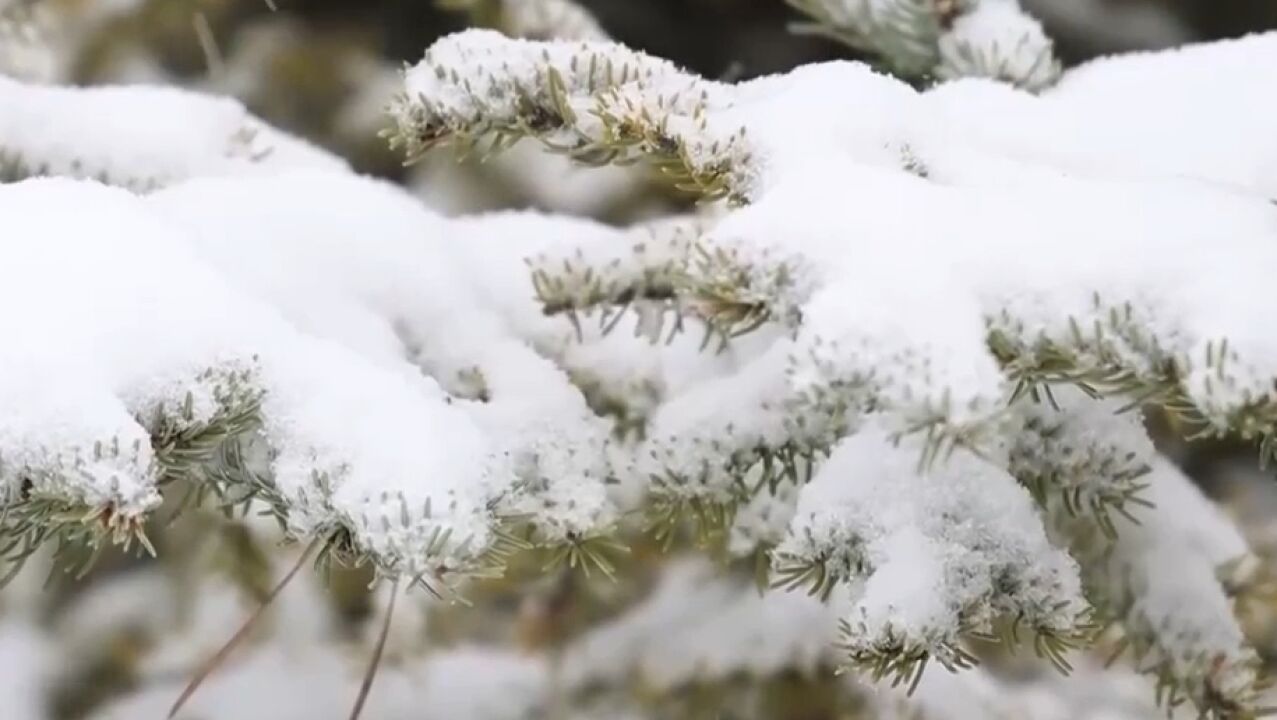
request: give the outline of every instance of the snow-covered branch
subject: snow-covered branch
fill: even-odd
[[[1214,572],[1247,549],[1237,532],[1154,450],[1136,409],[1151,404],[1211,434],[1257,441],[1272,456],[1277,428],[1277,342],[1267,330],[1277,256],[1277,211],[1270,200],[1277,147],[1261,122],[1212,135],[1221,148],[1207,160],[1173,142],[1156,154],[1110,123],[1174,109],[1184,57],[1109,61],[1080,71],[1038,96],[973,78],[924,92],[853,63],[828,63],[732,86],[700,79],[662,60],[608,42],[531,42],[473,30],[440,40],[414,69],[392,111],[410,157],[444,141],[497,148],[524,136],[588,163],[654,160],[708,199],[732,200],[703,214],[624,228],[524,211],[446,220],[390,184],[350,174],[341,164],[260,124],[234,103],[159,90],[46,88],[0,78],[0,131],[9,161],[0,200],[5,225],[0,306],[0,526],[11,561],[54,542],[74,550],[147,543],[148,518],[181,485],[222,504],[266,508],[288,537],[321,548],[320,560],[373,565],[379,575],[439,588],[544,550],[552,562],[617,571],[604,552],[632,534],[637,517],[681,551],[690,524],[704,545],[763,562],[773,593],[756,599],[742,577],[713,578],[704,564],[677,565],[635,614],[566,647],[562,667],[514,667],[538,705],[545,672],[568,671],[567,691],[642,671],[664,687],[845,660],[877,678],[916,686],[928,662],[962,670],[981,659],[975,641],[1028,642],[1046,662],[1068,670],[1068,651],[1093,642],[1096,620],[1119,625],[1140,666],[1209,716],[1242,717],[1259,709],[1254,661]],[[1275,37],[1186,53],[1244,75],[1277,55]],[[951,4],[953,31],[1015,6]],[[1217,104],[1245,108],[1264,79],[1214,91]],[[839,653],[817,646],[835,620],[843,621]],[[623,649],[610,665],[597,660],[599,645]],[[1181,127],[1211,129],[1212,108]],[[791,624],[757,620],[775,611]]]
[[[749,153],[738,127],[709,125],[708,110],[727,101],[726,88],[686,73],[669,62],[607,42],[570,42],[540,43],[508,38],[491,31],[469,31],[440,40],[428,50],[425,60],[407,72],[405,91],[393,111],[398,126],[393,140],[404,147],[410,159],[445,141],[458,145],[465,150],[496,151],[527,135],[541,140],[548,148],[588,164],[627,163],[646,157],[705,197],[736,197],[747,171]]]
[[[450,10],[466,11],[476,24],[492,26],[511,36],[539,40],[555,39],[592,41],[611,39],[589,11],[573,0],[437,0],[440,7]]]
[[[1056,82],[1062,69],[1054,54],[1053,45],[1038,22],[1023,11],[1016,0],[786,0],[793,7],[811,17],[814,22],[795,26],[798,31],[823,34],[880,58],[891,71],[908,78],[948,80],[965,77],[995,78],[1035,92]]]

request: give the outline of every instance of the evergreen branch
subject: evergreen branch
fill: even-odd
[[[648,531],[662,548],[668,551],[686,524],[690,523],[695,542],[702,547],[708,547],[724,536],[731,526],[738,506],[738,500],[714,500],[697,497],[681,497],[676,495],[657,493],[651,500],[646,511]]]
[[[629,547],[606,533],[601,533],[587,537],[570,536],[561,542],[549,544],[542,548],[550,554],[541,570],[547,573],[565,567],[572,570],[580,569],[586,577],[590,577],[592,571],[597,571],[611,580],[616,580],[617,568],[612,556],[629,554]]]
[[[52,160],[40,160],[26,155],[20,149],[0,146],[0,183],[16,182],[32,178],[68,175],[82,179],[95,180],[101,183],[124,188],[139,194],[152,192],[168,184],[167,179],[151,176],[133,176],[114,169],[102,168],[92,171],[64,167]]]
[[[909,695],[916,689],[927,666],[933,659],[950,672],[968,670],[979,664],[978,658],[953,639],[925,640],[911,639],[906,631],[888,625],[879,635],[871,636],[866,625],[843,620],[839,623],[842,639],[838,648],[845,653],[850,666],[868,675],[876,682],[887,679],[894,688],[905,684]],[[966,621],[962,621],[957,636],[984,642],[998,643],[1012,654],[1028,641],[1038,658],[1045,660],[1061,674],[1068,675],[1074,670],[1067,658],[1068,653],[1089,647],[1093,641],[1095,626],[1081,616],[1072,626],[1062,629],[1049,626],[1025,626],[1022,614],[1001,618],[995,624],[996,632],[977,631]]]
[[[573,0],[436,0],[437,5],[444,10],[466,12],[472,24],[497,29],[510,36],[538,40],[606,40],[610,39],[591,13]]]
[[[1097,399],[1074,387],[1061,387],[1032,401],[1026,398],[1012,409],[1022,417],[1023,427],[1016,435],[1009,452],[1008,465],[1010,471],[1048,512],[1063,512],[1071,518],[1086,514],[1109,541],[1117,537],[1116,517],[1139,524],[1131,508],[1137,506],[1152,510],[1153,504],[1145,497],[1155,452],[1138,413],[1122,413],[1116,400]]]
[[[789,262],[761,265],[747,262],[737,253],[705,243],[698,224],[664,226],[660,232],[640,233],[628,256],[587,256],[580,248],[571,256],[543,255],[528,260],[537,297],[546,315],[567,315],[581,337],[581,317],[591,317],[596,310],[600,311],[599,325],[605,335],[615,330],[628,311],[639,317],[634,330],[654,341],[671,342],[675,336],[694,327],[703,327],[702,349],[711,346],[721,352],[730,341],[773,322],[794,328],[800,323],[799,312],[788,299],[794,270]]]
[[[261,402],[264,392],[256,381],[256,369],[251,366],[241,369],[208,369],[195,378],[196,385],[207,385],[213,401],[219,408],[211,418],[202,419],[195,417],[193,392],[188,390],[180,407],[155,406],[149,418],[140,418],[150,434],[161,486],[180,479],[211,490],[224,497],[232,489],[223,484],[229,479],[225,472],[227,462],[242,462],[242,449],[232,450],[230,446],[247,442],[261,427]]]
[[[819,34],[841,42],[857,50],[879,56],[892,72],[907,77],[922,77],[928,75],[939,62],[938,41],[944,29],[950,26],[960,10],[961,3],[950,0],[899,0],[875,9],[861,0],[786,0],[787,4],[813,19],[815,24],[793,26],[796,31]]]
[[[1051,86],[1061,74],[1061,65],[1039,23],[1021,10],[1015,2],[981,2],[977,0],[887,0],[881,3],[864,0],[785,0],[792,7],[811,18],[813,22],[793,25],[793,31],[825,36],[876,57],[890,72],[910,80],[925,81],[966,77],[984,77],[1000,80],[1034,91]]]
[[[1265,685],[1257,679],[1262,671],[1260,659],[1254,657],[1238,662],[1220,654],[1213,657],[1205,653],[1187,658],[1177,656],[1176,651],[1161,638],[1165,629],[1147,615],[1132,611],[1135,601],[1129,600],[1108,611],[1118,620],[1110,620],[1110,625],[1120,622],[1124,630],[1115,650],[1107,661],[1110,665],[1125,655],[1129,656],[1137,671],[1155,679],[1154,697],[1158,706],[1172,709],[1187,703],[1197,709],[1199,717],[1215,720],[1250,720],[1275,714],[1275,709],[1263,706]],[[1239,685],[1237,677],[1250,678]]]
[[[1198,523],[1196,531],[1217,544],[1226,540],[1212,536],[1231,528],[1214,525],[1226,521],[1199,517],[1196,522],[1175,516],[1210,508],[1198,490],[1165,460],[1157,457],[1150,483],[1150,497],[1158,501],[1157,512],[1147,513],[1140,524],[1123,522],[1115,536],[1096,544],[1091,525],[1076,526],[1056,517],[1055,526],[1083,568],[1087,594],[1105,631],[1115,627],[1122,631],[1109,663],[1127,654],[1138,671],[1155,677],[1158,703],[1170,709],[1189,702],[1203,718],[1255,718],[1263,715],[1259,658],[1246,642],[1225,589],[1217,578],[1217,562],[1201,537],[1191,541],[1182,535],[1184,522]],[[1227,540],[1229,548],[1243,540]]]
[[[143,427],[150,433],[151,455],[146,462],[139,441],[133,448],[122,448],[118,436],[108,443],[94,442],[90,457],[67,460],[55,456],[45,464],[0,468],[11,482],[0,517],[0,536],[4,543],[3,557],[14,563],[15,572],[30,555],[47,543],[56,543],[56,558],[72,562],[69,570],[83,576],[106,545],[120,546],[126,552],[135,547],[155,555],[145,530],[150,511],[160,502],[156,489],[180,481],[190,488],[178,511],[184,509],[192,498],[198,502],[210,494],[225,498],[232,491],[243,492],[245,474],[239,466],[241,445],[260,427],[260,392],[253,380],[253,368],[239,370],[209,369],[196,376],[179,407],[153,406]],[[108,462],[118,474],[127,467],[140,488],[125,492],[120,474],[112,475],[104,495],[96,486],[98,482],[90,466]],[[196,415],[195,393],[206,394],[216,409],[206,417]]]
[[[664,389],[659,377],[637,374],[620,379],[605,376],[589,368],[568,367],[568,376],[573,385],[580,391],[587,405],[596,416],[610,420],[612,438],[622,442],[641,441],[646,437],[651,414],[663,399]]]
[[[927,643],[909,639],[905,634],[889,627],[884,634],[866,643],[867,629],[843,619],[840,623],[841,643],[839,647],[852,667],[868,676],[876,682],[888,679],[894,688],[905,684],[911,693],[917,686],[929,662],[934,660],[951,672],[972,668],[978,664],[978,659],[957,644],[949,641]]]
[[[0,75],[37,78],[43,74],[39,56],[40,52],[45,46],[45,28],[39,4],[33,0],[12,0],[0,7]],[[5,174],[4,161],[0,158],[0,182]]]
[[[837,587],[859,577],[864,577],[872,572],[872,567],[863,553],[863,544],[855,538],[851,538],[835,550],[828,549],[812,554],[778,551],[772,553],[772,573],[775,577],[770,588],[788,591],[803,590],[824,602],[828,601]]]
[[[646,160],[677,184],[707,200],[745,201],[750,193],[751,155],[743,129],[710,126],[709,109],[725,102],[726,88],[688,74],[669,63],[611,43],[535,43],[509,39],[487,31],[470,31],[443,38],[428,50],[424,60],[406,74],[406,90],[391,108],[397,127],[388,134],[393,148],[402,148],[411,163],[439,144],[452,143],[462,154],[499,152],[525,136],[539,139],[546,148],[586,165],[625,164]]]
[[[1152,330],[1147,318],[1129,302],[1110,304],[1095,293],[1087,319],[1069,316],[1065,333],[1028,337],[1023,324],[1007,311],[986,319],[989,347],[1015,385],[1012,402],[1024,396],[1051,401],[1050,385],[1073,385],[1094,398],[1124,398],[1123,412],[1148,404],[1162,407],[1195,431],[1191,438],[1232,436],[1259,444],[1261,464],[1277,456],[1277,391],[1256,397],[1248,390],[1238,390],[1229,369],[1242,363],[1227,341],[1206,343],[1199,359],[1167,347]],[[1189,381],[1200,382],[1200,387],[1190,388]]]
[[[60,494],[46,494],[28,487],[18,493],[19,497],[6,500],[0,516],[0,558],[11,564],[3,582],[13,579],[35,552],[48,544],[54,544],[54,561],[66,572],[78,578],[88,574],[101,553],[107,546],[117,546],[125,552],[134,551],[155,555],[155,550],[145,531],[145,517],[120,511],[111,503],[92,505],[70,499]]]

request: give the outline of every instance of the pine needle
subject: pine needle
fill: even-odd
[[[369,665],[364,676],[357,699],[350,716],[350,720],[358,720],[371,689],[387,642],[396,600],[398,593],[399,582],[397,578],[392,585],[388,604],[380,633]]]
[[[266,610],[300,570],[320,544],[320,538],[316,538],[306,548],[293,567],[270,592],[256,611],[246,619],[244,623],[222,648],[217,651],[195,674],[169,711],[168,719],[172,720],[208,677],[221,665],[246,637]]]

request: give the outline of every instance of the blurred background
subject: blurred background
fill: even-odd
[[[488,163],[459,163],[446,151],[408,168],[378,134],[387,124],[383,110],[399,88],[399,72],[439,36],[471,25],[500,24],[487,0],[0,0],[0,72],[34,81],[73,84],[144,83],[174,85],[234,96],[263,119],[345,157],[359,171],[395,180],[440,212],[455,214],[528,207],[627,223],[685,208],[686,200],[660,180],[627,168],[582,170],[525,142]],[[292,560],[291,551],[276,551],[270,524],[227,520],[213,513],[193,513],[158,535],[161,561],[147,563],[108,553],[91,576],[77,582],[57,575],[47,584],[39,562],[0,593],[0,619],[33,612],[58,640],[24,635],[26,623],[0,621],[0,719],[158,718],[196,662],[221,644]],[[579,0],[610,36],[633,47],[673,60],[711,78],[740,79],[779,72],[813,61],[856,57],[853,51],[828,39],[789,32],[789,24],[801,19],[783,0]],[[446,608],[428,603],[401,612],[388,656],[393,664],[420,651],[411,639],[442,645],[485,640],[536,650],[557,648],[580,628],[644,596],[660,563],[638,548],[628,581],[590,593],[563,576],[543,578],[534,562],[507,582],[491,584],[474,593],[479,609]],[[1277,0],[1020,0],[1042,22],[1068,67],[1105,54],[1160,49],[1277,28]],[[1277,482],[1255,466],[1255,448],[1219,442],[1187,443],[1160,417],[1149,419],[1165,450],[1240,521],[1261,557],[1277,554]],[[368,573],[336,569],[325,585],[309,578],[269,631],[277,638],[307,638],[321,623],[355,659],[368,653],[382,599],[368,589]],[[780,676],[766,680],[772,709],[733,716],[801,720],[853,717],[847,703],[820,695],[831,686]],[[658,699],[654,718],[720,717],[699,712],[720,707],[733,686],[722,682],[710,693]],[[430,687],[445,694],[512,659],[505,657],[455,655]],[[314,705],[233,704],[192,718],[314,718]],[[1244,609],[1248,629],[1268,663],[1277,658],[1277,618],[1270,603]],[[270,665],[253,670],[271,684],[297,674],[280,693],[315,694],[326,703],[333,689],[315,686],[288,665]],[[446,705],[421,716],[378,710],[364,717],[518,718],[526,715]],[[518,692],[521,665],[501,675],[516,687],[484,685],[471,694]],[[242,691],[223,689],[220,697],[243,701],[258,692],[246,679]],[[1051,717],[1147,717],[1143,704],[1130,715],[1076,713]],[[157,687],[152,703],[112,705]],[[341,684],[335,702],[347,702],[351,684]],[[379,701],[396,693],[390,679]],[[344,705],[323,716],[345,718]]]

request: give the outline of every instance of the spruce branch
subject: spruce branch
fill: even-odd
[[[793,260],[743,257],[735,248],[718,246],[710,235],[711,223],[695,218],[684,221],[668,221],[631,230],[635,238],[627,252],[618,247],[601,254],[596,248],[542,254],[527,260],[537,296],[546,315],[567,315],[582,338],[581,323],[599,313],[599,325],[605,335],[615,330],[630,311],[639,318],[634,330],[654,341],[672,342],[678,334],[699,329],[703,332],[702,349],[724,350],[731,340],[773,323],[793,329],[800,323],[799,312],[790,299],[797,271]]]
[[[55,544],[55,559],[72,563],[69,569],[79,574],[87,573],[99,553],[111,544],[129,551],[136,545],[140,550],[155,554],[144,528],[148,513],[159,504],[159,496],[152,485],[153,471],[144,458],[139,441],[123,448],[117,436],[109,442],[95,442],[92,449],[68,448],[25,459],[0,460],[0,484],[3,506],[0,512],[0,536],[3,540],[3,555],[16,572],[28,558],[45,544]]]
[[[264,486],[249,481],[257,476],[243,467],[243,447],[259,429],[261,392],[252,366],[231,366],[203,370],[177,394],[183,398],[178,404],[153,403],[139,414],[145,416],[136,428],[150,435],[147,449],[139,439],[126,446],[117,435],[108,442],[96,441],[90,450],[75,448],[63,453],[0,464],[0,479],[9,484],[0,518],[0,531],[6,539],[4,556],[18,566],[45,543],[57,543],[56,557],[70,559],[70,570],[82,575],[91,569],[93,559],[108,545],[120,546],[126,552],[136,546],[153,555],[154,550],[144,530],[165,486],[177,483],[188,487],[187,496],[177,505],[178,512],[211,496],[217,497],[226,511],[261,494]],[[100,486],[103,473],[111,473],[104,492]]]
[[[1062,512],[1071,517],[1087,515],[1108,539],[1114,539],[1118,533],[1116,516],[1138,525],[1138,516],[1153,510],[1153,504],[1145,497],[1156,454],[1138,412],[1120,413],[1120,401],[1093,398],[1076,387],[1060,387],[1050,391],[1049,397],[1021,400],[1013,409],[1022,420],[1023,426],[1015,435],[1009,450],[1008,468],[1047,512]]]
[[[892,71],[907,77],[921,77],[929,74],[939,61],[938,40],[943,31],[951,25],[966,3],[962,0],[899,0],[875,5],[861,0],[785,0],[789,5],[811,18],[813,23],[792,25],[795,32],[824,35],[861,51],[878,55]]]
[[[1021,10],[1016,2],[995,0],[887,0],[879,3],[866,0],[785,0],[791,6],[811,18],[812,22],[792,25],[794,32],[820,34],[877,57],[888,70],[907,79],[924,81],[971,77],[998,79],[1034,92],[1052,86],[1061,74],[1061,66],[1040,24]]]
[[[109,546],[119,547],[122,551],[155,554],[155,549],[146,533],[144,516],[118,510],[111,503],[95,505],[75,502],[59,494],[47,495],[37,490],[23,489],[20,498],[7,500],[0,516],[0,539],[4,561],[11,563],[4,580],[11,580],[34,553],[47,545],[54,545],[54,560],[63,571],[80,579],[92,569],[101,552]]]
[[[1205,718],[1252,718],[1264,716],[1259,660],[1237,624],[1231,602],[1218,577],[1220,568],[1246,547],[1235,530],[1183,475],[1164,458],[1154,457],[1147,495],[1157,509],[1141,514],[1139,524],[1115,517],[1116,535],[1096,543],[1094,526],[1059,516],[1053,521],[1059,535],[1067,540],[1083,570],[1087,593],[1095,606],[1097,621],[1106,629],[1121,630],[1109,662],[1128,655],[1137,670],[1156,678],[1158,703],[1170,708],[1189,703]]]
[[[390,109],[397,126],[390,134],[392,147],[402,148],[411,162],[441,143],[453,143],[463,154],[499,152],[525,136],[539,139],[547,149],[588,165],[629,164],[645,159],[686,189],[708,200],[746,200],[752,171],[750,152],[743,128],[721,127],[711,122],[710,110],[729,101],[729,89],[686,73],[670,63],[611,43],[537,43],[506,38],[489,31],[468,31],[443,38],[427,50],[424,60],[406,73],[405,90]]]
[[[914,455],[921,438],[893,443],[877,419],[839,444],[800,499],[789,533],[772,554],[776,588],[801,589],[828,602],[843,587],[851,594],[852,607],[844,619],[843,647],[850,662],[876,677],[913,685],[930,659],[957,670],[973,662],[961,644],[964,638],[999,641],[1013,647],[1030,638],[1036,653],[1067,672],[1066,650],[1088,644],[1094,627],[1072,560],[1049,543],[1042,528],[1031,521],[1014,528],[1003,525],[1013,514],[1011,507],[1026,507],[1030,500],[1008,475],[986,460],[961,450],[933,469],[918,469]]]
[[[436,0],[441,9],[466,13],[473,24],[497,29],[510,36],[538,40],[576,40],[603,41],[611,39],[591,13],[573,0]]]
[[[172,408],[158,403],[145,418],[140,418],[150,433],[161,485],[180,479],[202,486],[207,486],[225,496],[230,489],[219,486],[218,460],[236,451],[229,449],[231,444],[244,442],[261,427],[261,402],[264,391],[256,378],[257,370],[252,364],[241,368],[207,369],[195,378],[195,385],[205,387],[217,409],[211,417],[201,418],[196,416],[194,391],[187,390],[180,405]]]
[[[574,571],[579,569],[587,578],[596,571],[611,580],[616,581],[617,569],[614,557],[629,554],[631,548],[613,536],[615,529],[610,532],[603,532],[587,537],[571,536],[562,541],[544,547],[549,556],[543,567],[543,572],[549,572],[564,567]]]
[[[47,73],[47,67],[50,59],[46,50],[47,20],[39,3],[32,0],[17,0],[8,2],[0,6],[0,75],[38,79]],[[5,175],[4,161],[0,159],[0,179]]]
[[[1273,439],[1277,432],[1277,391],[1271,379],[1265,381],[1260,370],[1247,366],[1247,359],[1225,340],[1200,343],[1190,349],[1175,337],[1164,339],[1158,335],[1155,310],[1129,301],[1113,303],[1094,292],[1086,315],[1069,315],[1057,332],[1028,332],[1026,323],[1007,310],[986,318],[989,346],[1016,387],[1011,400],[1027,395],[1051,400],[1050,385],[1071,384],[1092,397],[1119,398],[1124,411],[1147,405],[1163,407],[1194,430],[1193,438],[1232,436],[1259,444],[1261,463],[1266,463],[1277,449]]]

